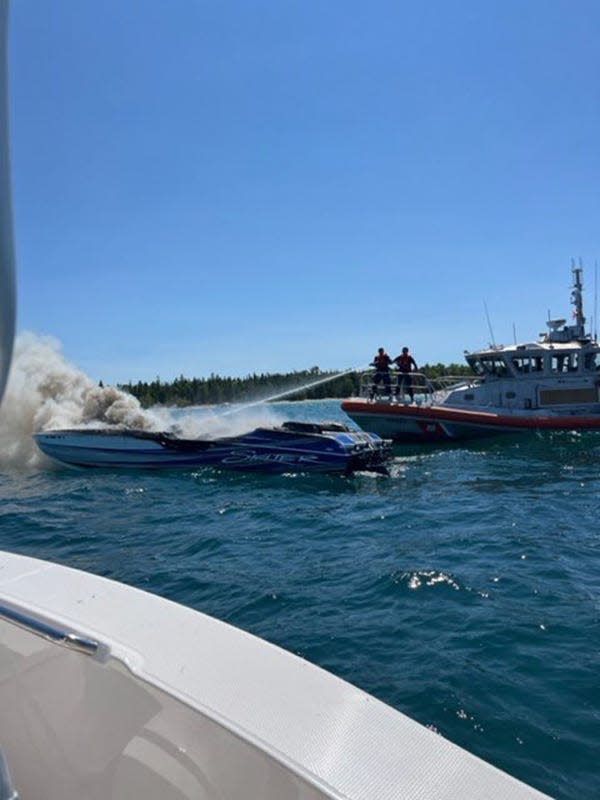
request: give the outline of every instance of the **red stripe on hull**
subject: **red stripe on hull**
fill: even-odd
[[[545,430],[600,430],[600,415],[547,415],[541,416],[534,413],[528,416],[501,414],[488,412],[464,410],[441,406],[430,406],[426,407],[382,404],[384,403],[347,400],[342,402],[342,409],[352,417],[356,414],[361,416],[386,418],[392,423],[394,419],[433,423],[447,422],[463,426],[474,426],[507,431],[540,429]]]

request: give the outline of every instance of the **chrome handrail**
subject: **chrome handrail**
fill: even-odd
[[[0,618],[16,625],[32,633],[55,643],[84,654],[93,655],[98,653],[101,644],[95,640],[82,636],[71,631],[64,630],[42,621],[35,617],[0,603]]]

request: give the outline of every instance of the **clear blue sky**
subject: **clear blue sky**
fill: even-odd
[[[486,302],[497,342],[528,339],[542,331],[549,308],[555,317],[569,314],[570,258],[584,259],[588,313],[593,311],[594,260],[600,259],[600,3],[596,0],[471,0],[426,2],[330,0],[14,0],[11,11],[10,51],[13,190],[19,282],[18,329],[59,338],[65,356],[93,379],[110,383],[185,376],[238,375],[309,368],[342,369],[368,363],[380,344],[395,354],[407,344],[419,363],[461,361],[463,350],[489,343]]]

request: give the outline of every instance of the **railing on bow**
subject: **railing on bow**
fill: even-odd
[[[420,372],[413,372],[409,374],[391,371],[386,375],[372,370],[362,374],[360,385],[360,396],[374,401],[409,403],[414,402],[420,405],[428,405],[441,403],[452,389],[461,386],[475,386],[480,383],[480,379],[474,376],[465,376],[447,375],[431,378]]]

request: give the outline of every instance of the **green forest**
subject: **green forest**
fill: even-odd
[[[206,378],[186,378],[182,375],[171,382],[162,382],[158,376],[153,382],[141,381],[119,385],[119,388],[135,396],[145,408],[158,404],[183,407],[193,405],[246,402],[265,400],[276,400],[281,395],[286,394],[286,399],[297,400],[351,397],[359,393],[361,372],[350,372],[322,371],[316,366],[309,369],[284,374],[278,373],[251,374],[241,378],[225,377],[213,374]],[[445,375],[469,375],[472,371],[465,365],[452,364],[446,365],[440,363],[433,365],[426,364],[418,370],[433,379]]]

